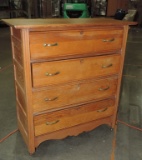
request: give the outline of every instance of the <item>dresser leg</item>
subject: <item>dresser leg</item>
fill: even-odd
[[[29,151],[28,149],[30,155],[33,155],[35,153],[36,149],[37,148],[32,147],[30,149],[29,147]]]

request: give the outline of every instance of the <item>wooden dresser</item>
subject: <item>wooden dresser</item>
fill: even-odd
[[[35,152],[35,148],[43,141],[53,139],[60,139],[69,136],[75,136],[83,132],[92,130],[98,126],[103,124],[107,124],[113,129],[115,125],[118,107],[120,88],[125,52],[126,43],[129,25],[135,24],[132,22],[120,21],[109,19],[97,18],[93,19],[88,19],[5,19],[4,22],[10,25],[15,79],[18,127],[31,154]]]

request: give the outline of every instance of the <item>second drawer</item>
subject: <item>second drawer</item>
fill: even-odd
[[[104,56],[92,57],[88,58],[84,58],[69,60],[56,61],[50,62],[38,63],[34,63],[32,66],[32,71],[33,87],[40,87],[49,85],[62,84],[69,82],[76,81],[84,79],[88,79],[97,77],[101,76],[105,76],[109,75],[116,74],[119,72],[120,67],[120,63],[121,55],[119,54],[115,54],[117,55]]]

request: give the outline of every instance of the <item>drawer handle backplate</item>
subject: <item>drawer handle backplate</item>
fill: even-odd
[[[59,120],[55,120],[57,121],[47,122],[46,121],[46,125],[51,125],[55,124],[59,122]]]
[[[112,42],[116,39],[114,38],[110,39],[105,39],[101,40],[104,42]]]
[[[108,64],[110,65],[103,65],[102,68],[108,68],[113,66],[113,64]]]
[[[110,87],[109,86],[105,88],[99,88],[99,91],[104,91],[109,89]]]
[[[103,112],[107,110],[109,108],[105,108],[101,110],[97,110],[97,112]]]
[[[54,76],[60,74],[60,72],[58,71],[54,73],[50,73],[46,72],[45,75],[48,76]]]
[[[44,43],[43,46],[45,47],[58,46],[58,43],[57,43],[49,44],[51,43],[47,44],[49,43]]]
[[[58,99],[58,97],[54,97],[54,98],[49,99],[51,98],[45,98],[45,101],[54,101]]]

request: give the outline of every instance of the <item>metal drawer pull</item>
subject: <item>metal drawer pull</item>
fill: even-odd
[[[105,108],[101,110],[97,110],[97,112],[103,112],[107,110],[109,108]]]
[[[99,91],[104,91],[109,89],[110,87],[109,86],[105,88],[99,88]]]
[[[54,73],[50,73],[46,72],[45,75],[48,76],[54,76],[60,74],[60,72],[58,71]]]
[[[46,121],[46,125],[51,125],[55,124],[59,122],[59,120],[55,120],[57,121],[47,122]]]
[[[54,101],[58,99],[58,97],[55,97],[51,99],[49,98],[45,98],[45,101]]]
[[[114,38],[110,39],[105,39],[101,40],[104,42],[112,42],[116,39]]]
[[[42,45],[45,47],[58,46],[58,43],[49,44],[45,43]]]
[[[110,64],[106,66],[104,65],[103,64],[102,68],[108,68],[113,66],[113,64]]]

